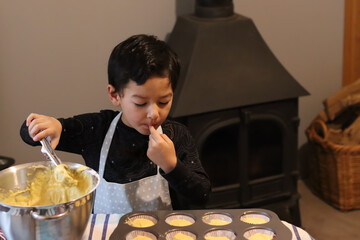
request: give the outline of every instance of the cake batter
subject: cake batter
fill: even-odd
[[[250,240],[272,240],[273,238],[273,236],[264,234],[262,233],[257,233],[253,235],[249,238],[247,239]]]
[[[33,167],[34,171],[32,180],[27,182],[27,188],[23,190],[11,190],[7,191],[2,189],[0,196],[0,201],[6,204],[16,206],[38,206],[55,205],[71,201],[83,196],[90,192],[93,186],[91,175],[84,173],[87,168],[88,167],[82,166],[76,169],[70,169],[66,164],[61,164],[55,167],[49,167],[41,165]]]
[[[194,240],[194,238],[185,234],[181,233],[176,233],[173,238],[173,240]]]
[[[170,221],[170,225],[175,226],[181,227],[186,226],[188,226],[192,224],[192,222],[182,219],[175,219]]]
[[[207,240],[231,240],[227,237],[221,236],[209,236],[204,238]]]
[[[243,218],[242,221],[247,223],[254,224],[263,224],[267,223],[267,221],[261,218],[255,217],[245,217],[247,218]]]
[[[148,219],[144,218],[138,218],[133,220],[129,219],[128,220],[126,223],[133,227],[140,227],[138,228],[146,227],[150,227],[154,225],[155,223],[152,221]]]
[[[230,222],[219,219],[211,219],[209,223],[208,223],[209,225],[220,226],[226,225],[230,223]]]

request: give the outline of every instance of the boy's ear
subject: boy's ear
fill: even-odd
[[[113,87],[111,84],[108,84],[107,89],[110,100],[114,106],[120,106],[121,101],[120,98],[119,93],[115,91],[114,85]]]

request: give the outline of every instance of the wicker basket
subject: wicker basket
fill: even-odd
[[[332,206],[343,211],[354,209],[360,209],[360,145],[349,146],[336,144],[325,140],[328,129],[326,123],[319,118],[316,118],[306,130],[307,137],[312,150],[312,154],[309,163],[309,177],[306,182],[313,191]]]

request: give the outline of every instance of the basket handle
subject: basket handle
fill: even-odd
[[[325,139],[328,133],[328,129],[327,126],[324,121],[318,119],[314,121],[312,125],[313,131],[317,137],[324,139]]]

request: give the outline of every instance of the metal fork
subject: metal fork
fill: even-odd
[[[63,163],[61,161],[57,156],[52,148],[48,139],[48,137],[47,137],[45,138],[44,138],[40,141],[42,145],[41,151],[47,159],[47,160],[51,160],[56,166]]]

